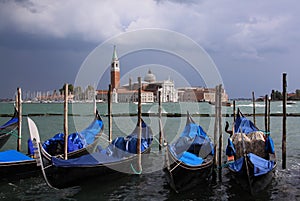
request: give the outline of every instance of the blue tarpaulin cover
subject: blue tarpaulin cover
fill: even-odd
[[[103,126],[103,121],[98,119],[94,122],[88,127],[80,132],[79,135],[81,136],[81,140],[84,145],[85,146],[93,143],[95,139],[95,135],[99,133],[101,130]]]
[[[52,161],[55,166],[60,167],[73,167],[88,166],[92,166],[96,165],[101,164],[112,162],[120,161],[120,159],[116,157],[114,157],[104,150],[102,150],[102,151],[84,155],[80,157],[72,159],[64,160],[59,158],[53,157],[52,156]]]
[[[191,124],[186,125],[184,130],[181,134],[180,137],[186,137],[184,136],[188,137],[193,138],[196,136],[200,136],[201,135],[205,137],[208,135],[205,132],[202,128],[202,127],[194,123],[189,123]]]
[[[124,137],[118,137],[113,140],[111,144],[104,149],[98,148],[100,151],[89,154],[87,154],[77,158],[65,160],[56,157],[52,157],[52,161],[55,166],[67,167],[71,167],[90,166],[108,163],[113,162],[121,161],[127,157],[135,155],[137,152],[136,147],[137,149],[137,135],[138,127],[128,136]],[[142,152],[149,147],[153,140],[152,130],[142,121],[142,129],[141,150]]]
[[[249,153],[248,156],[249,159],[254,166],[254,176],[257,176],[265,174],[272,170],[274,165],[274,161],[269,161],[262,158],[252,153]]]
[[[234,156],[236,153],[236,151],[233,143],[231,139],[229,137],[228,140],[228,144],[226,148],[226,155],[229,156]]]
[[[238,115],[235,122],[235,133],[241,133],[248,134],[255,131],[259,131],[258,130],[255,125],[254,125],[252,121],[249,120],[245,117]]]
[[[274,154],[275,152],[274,142],[273,141],[271,137],[270,136],[269,134],[266,139],[266,145],[265,149],[266,153],[269,153]]]
[[[202,164],[204,160],[200,157],[197,157],[196,155],[189,152],[185,151],[179,159],[181,161],[188,165],[194,166],[196,165],[200,165]]]
[[[136,147],[137,138],[130,138],[130,140],[123,140],[126,139],[122,137],[118,137],[105,149],[101,150],[100,152],[96,152],[89,154],[84,155],[78,158],[65,160],[54,157],[52,157],[52,161],[55,166],[71,167],[78,166],[82,166],[95,165],[107,163],[111,162],[120,161],[120,159],[125,158],[129,156],[132,156],[137,153],[136,150],[137,145]],[[145,139],[141,139],[142,143],[141,144],[141,150],[142,152],[151,145],[147,144],[147,140]],[[126,148],[126,144],[130,144],[127,146]]]
[[[68,139],[68,152],[72,152],[85,147],[90,144],[95,140],[95,136],[100,133],[103,126],[103,121],[100,119],[95,119],[87,128],[80,132],[69,134]],[[64,139],[64,134],[62,133],[58,133],[53,137],[45,141],[42,146],[50,155],[56,155],[60,153],[63,153]]]
[[[169,145],[170,154],[171,153],[179,160],[188,165],[200,165],[202,164],[204,160],[203,158],[207,157],[209,154],[214,155],[214,150],[213,145],[210,139],[200,125],[194,123],[190,116],[188,116],[187,124],[186,125],[183,131],[180,136],[173,145]]]
[[[0,162],[13,162],[29,160],[35,160],[22,153],[15,150],[8,150],[6,151],[0,152]]]
[[[242,157],[236,160],[232,163],[229,164],[229,168],[230,168],[235,171],[238,172],[240,172],[242,169],[244,161],[244,157]]]

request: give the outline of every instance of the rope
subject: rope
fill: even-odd
[[[177,163],[170,171],[171,172],[181,164],[181,160],[178,164],[175,160],[176,164]]]
[[[132,171],[136,174],[141,174],[142,172],[142,166],[141,169],[139,172],[136,171],[131,162],[131,167]]]
[[[12,130],[5,134],[5,135],[9,135],[9,134],[17,138],[19,138],[18,134],[17,134],[15,129],[13,130]]]
[[[233,161],[228,161],[230,162],[226,162],[222,165],[215,168],[216,170],[219,169],[225,168],[229,166],[229,164],[231,164],[235,162]]]

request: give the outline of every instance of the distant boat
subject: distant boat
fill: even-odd
[[[166,151],[166,155],[165,159],[166,167],[164,170],[171,188],[177,192],[184,191],[192,188],[202,183],[207,184],[212,172],[213,166],[214,147],[212,142],[208,135],[203,131],[202,127],[194,122],[188,112],[187,116],[187,120],[185,128],[178,139],[173,143],[167,146]]]
[[[228,144],[226,150],[228,168],[234,180],[241,185],[244,189],[248,190],[253,194],[257,193],[263,190],[271,181],[273,177],[276,167],[276,161],[274,144],[272,139],[269,133],[265,133],[261,131],[249,120],[238,110],[236,121],[235,120],[234,132],[228,140]]]
[[[129,172],[133,173],[137,173],[134,167],[137,162],[137,133],[139,128],[138,125],[130,135],[123,137],[118,137],[111,142],[107,147],[103,149],[99,146],[97,146],[97,151],[74,158],[65,160],[58,156],[53,156],[48,160],[47,154],[40,142],[37,128],[34,122],[28,117],[28,122],[30,130],[30,134],[35,142],[38,153],[41,163],[41,168],[46,182],[49,186],[57,188],[63,188],[77,185],[84,182],[88,179],[109,177],[113,174],[117,173],[122,174]],[[141,154],[149,153],[153,139],[152,130],[142,121],[142,125]]]
[[[18,112],[16,108],[15,107],[15,111],[13,117],[11,119],[1,126],[0,127],[0,150],[5,143],[6,143],[9,138],[17,132],[18,124]]]
[[[143,102],[142,101],[141,105],[146,105],[151,104],[153,103]],[[137,102],[132,102],[137,105],[139,103]]]
[[[231,107],[232,105],[232,103],[228,102],[222,102],[221,104],[222,106]],[[215,102],[213,102],[209,101],[208,103],[212,105],[215,105]]]
[[[287,101],[286,104],[289,105],[293,105],[297,103],[296,101]]]

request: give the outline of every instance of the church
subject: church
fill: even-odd
[[[144,77],[142,84],[142,92],[141,96],[142,98],[141,103],[154,102],[158,102],[158,91],[161,90],[161,102],[178,102],[178,93],[174,85],[174,81],[169,79],[168,80],[158,81],[156,80],[156,76],[152,73],[150,68]],[[131,78],[129,78],[129,83],[120,87],[120,64],[119,60],[117,56],[116,46],[114,46],[111,64],[110,70],[110,74],[112,93],[112,102],[116,103],[137,102],[138,100],[138,89],[139,87],[137,82],[132,82]],[[97,100],[107,101],[107,90],[97,90]]]

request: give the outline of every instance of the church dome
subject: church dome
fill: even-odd
[[[145,74],[144,81],[148,82],[152,83],[150,82],[155,82],[156,80],[156,76],[153,74],[152,73],[150,69],[146,75]]]

